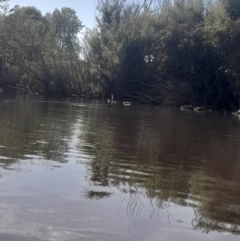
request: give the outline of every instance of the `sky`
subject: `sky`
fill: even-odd
[[[97,0],[9,0],[9,4],[11,8],[12,7],[16,5],[23,6],[34,6],[41,11],[43,15],[48,12],[53,12],[56,8],[60,9],[63,7],[69,7],[75,10],[77,14],[79,19],[81,20],[83,25],[89,28],[91,28],[95,26],[95,20],[96,8]]]

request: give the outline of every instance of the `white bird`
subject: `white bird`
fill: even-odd
[[[131,106],[133,104],[131,102],[125,101],[123,103],[124,106]]]

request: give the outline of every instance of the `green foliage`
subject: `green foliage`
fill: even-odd
[[[26,91],[40,92],[45,94],[76,95],[84,94],[95,96],[113,93],[115,98],[130,99],[143,102],[172,105],[190,104],[207,106],[217,109],[232,109],[239,108],[240,102],[239,73],[240,51],[239,47],[240,33],[240,5],[238,0],[163,0],[159,1],[147,0],[134,1],[116,0],[99,0],[97,7],[96,28],[88,29],[80,43],[78,36],[83,27],[74,10],[66,7],[43,16],[40,11],[33,7],[22,7],[16,6],[0,16],[0,43],[1,73],[0,84],[8,86],[20,86]]]
[[[230,10],[238,8],[238,1],[217,1],[191,0],[159,1],[157,5],[155,1],[125,1],[117,0],[113,1],[101,0],[98,5],[97,27],[86,37],[88,58],[91,72],[102,84],[106,91],[110,90],[118,98],[131,98],[139,101],[178,105],[186,103],[206,105],[215,108],[232,109],[238,106],[239,95],[238,78],[239,51],[233,51],[238,48],[239,30],[239,22],[235,12]]]
[[[220,4],[221,2],[224,8],[231,18],[232,20],[236,20],[239,19],[240,15],[240,2],[237,0],[220,0]]]
[[[4,64],[1,82],[10,87],[17,86],[27,91],[31,91],[35,93],[50,94],[58,94],[65,95],[74,92],[80,93],[82,90],[82,81],[80,77],[83,65],[79,58],[80,48],[77,35],[82,28],[81,22],[77,17],[75,11],[69,8],[64,8],[60,10],[56,10],[51,14],[46,14],[46,16],[42,16],[41,12],[34,7],[15,7],[11,12],[2,19],[0,27],[1,31],[0,37],[1,39],[1,56],[3,56]],[[15,66],[17,76],[13,83],[12,76],[9,72]]]

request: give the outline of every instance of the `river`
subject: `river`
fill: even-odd
[[[148,241],[196,241],[200,240],[213,241],[235,241],[240,239],[240,119],[232,115],[219,112],[201,113],[190,111],[182,111],[177,108],[163,108],[134,104],[126,108],[119,102],[114,107],[107,107],[103,100],[46,98],[0,93],[0,240],[7,241]]]

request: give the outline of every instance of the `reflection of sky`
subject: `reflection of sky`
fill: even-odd
[[[1,170],[0,187],[0,240],[18,240],[18,237],[7,237],[2,235],[32,236],[40,238],[35,241],[58,240],[107,240],[131,241],[135,240],[164,241],[199,240],[213,241],[218,240],[235,241],[240,237],[213,232],[202,234],[206,229],[193,230],[192,221],[196,216],[198,209],[186,206],[182,201],[181,196],[186,197],[189,191],[201,189],[201,182],[204,188],[207,181],[204,171],[190,172],[191,190],[190,189],[188,175],[184,168],[178,165],[180,161],[175,164],[170,164],[172,156],[160,165],[154,165],[154,171],[156,175],[152,176],[153,171],[152,164],[147,162],[141,168],[140,161],[131,163],[132,158],[124,158],[111,155],[116,147],[110,143],[118,138],[127,137],[117,145],[127,147],[133,143],[135,134],[143,132],[141,136],[144,143],[138,150],[142,150],[147,153],[140,152],[139,157],[145,155],[148,159],[160,142],[154,143],[156,137],[149,120],[142,123],[135,133],[136,118],[127,119],[122,107],[116,110],[121,114],[116,116],[113,111],[100,106],[94,111],[87,103],[84,107],[68,104],[52,103],[43,108],[44,104],[39,102],[38,112],[47,113],[41,118],[33,121],[32,126],[37,128],[37,132],[30,132],[30,136],[21,136],[21,143],[27,137],[27,146],[34,142],[33,148],[25,149],[14,163]],[[19,118],[13,118],[12,126],[19,122],[16,129],[11,129],[9,140],[13,140],[15,136],[22,127]],[[16,142],[1,143],[0,155],[11,144]],[[217,179],[213,190],[225,187]],[[116,125],[117,118],[125,119],[125,125]],[[199,168],[202,164],[191,162],[188,167],[194,164]],[[209,197],[208,187],[203,194]],[[165,136],[171,136],[171,128]],[[56,151],[59,155],[52,155],[52,151]],[[173,153],[174,148],[170,148],[169,154]],[[192,198],[188,196],[187,205]],[[148,145],[154,149],[147,149]],[[168,145],[164,149],[166,154]],[[129,150],[121,147],[123,151]],[[131,142],[126,144],[126,140]],[[119,135],[115,134],[119,131]]]
[[[128,194],[124,195],[114,195],[109,198],[98,200],[81,199],[72,196],[71,191],[76,191],[78,187],[72,185],[73,183],[82,185],[84,182],[81,177],[83,173],[78,172],[81,168],[76,166],[70,170],[68,164],[64,164],[65,168],[61,168],[56,171],[46,170],[39,168],[33,169],[30,173],[28,168],[24,168],[23,172],[19,175],[3,181],[11,189],[11,193],[4,192],[2,184],[0,190],[1,195],[0,212],[1,217],[0,226],[0,240],[5,240],[7,236],[12,240],[17,240],[18,236],[25,237],[24,241],[28,241],[27,237],[31,237],[30,241],[65,240],[79,240],[84,241],[88,240],[113,241],[170,241],[191,240],[221,241],[226,240],[237,241],[239,237],[230,235],[220,235],[215,232],[206,235],[201,233],[201,231],[193,231],[191,225],[191,219],[194,215],[193,209],[189,207],[180,207],[172,203],[165,203],[165,208],[158,209],[155,216],[150,216],[153,212],[154,199],[151,204],[148,199],[141,198],[142,212],[134,215],[129,215],[129,204],[136,196]],[[65,180],[71,178],[71,182],[64,184]],[[139,204],[135,203],[135,208],[138,208]],[[61,193],[61,187],[65,192]],[[66,176],[67,172],[72,174]],[[34,236],[39,239],[33,239]],[[40,189],[36,190],[36,186]],[[34,189],[36,192],[34,196]]]
[[[63,153],[65,161],[72,164],[83,164],[91,160],[93,158],[92,157],[89,153],[85,153],[83,148],[87,146],[84,142],[84,134],[85,130],[84,129],[86,124],[86,120],[80,115],[79,114],[77,119],[76,119],[75,123],[72,124],[71,131],[71,136],[68,138],[70,139],[62,140],[66,142],[68,147],[66,152]],[[78,111],[77,108],[76,111]]]
[[[154,199],[151,204],[148,199],[132,194],[121,194],[115,190],[117,194],[105,199],[97,200],[82,199],[78,192],[85,185],[84,176],[86,174],[82,165],[77,165],[61,164],[65,167],[54,170],[50,169],[54,162],[48,161],[48,168],[35,165],[21,165],[21,172],[8,172],[11,178],[3,179],[1,181],[0,191],[1,195],[0,210],[1,219],[0,223],[0,239],[8,236],[1,236],[4,233],[13,239],[18,239],[13,235],[24,237],[35,237],[42,241],[51,240],[79,240],[83,241],[88,240],[100,240],[133,241],[140,240],[159,241],[159,237],[163,240],[174,240],[174,233],[177,238],[178,234],[185,235],[186,240],[198,240],[200,233],[191,230],[191,218],[194,214],[192,209],[188,207],[180,207],[172,203],[166,203],[166,208],[156,210]],[[4,186],[8,187],[4,191]],[[171,236],[173,239],[167,239]],[[155,211],[155,215],[149,216],[154,213]]]
[[[71,130],[72,128],[72,134],[70,140],[67,142],[69,143],[68,146],[71,150],[76,151],[76,150],[81,144],[81,134],[83,137],[83,130],[82,130],[84,125],[83,120],[79,118],[79,119],[76,120],[76,123],[73,124]]]
[[[69,165],[58,163],[54,161],[41,159],[34,159],[32,160],[29,159],[25,160],[21,160],[21,164],[16,163],[11,166],[13,171],[4,170],[4,177],[1,181],[1,192],[4,188],[3,186],[7,187],[4,192],[4,195],[30,196],[41,195],[58,195],[64,197],[74,198],[78,198],[81,191],[83,187],[80,185],[84,185],[84,175],[85,171],[84,166],[80,165]]]

